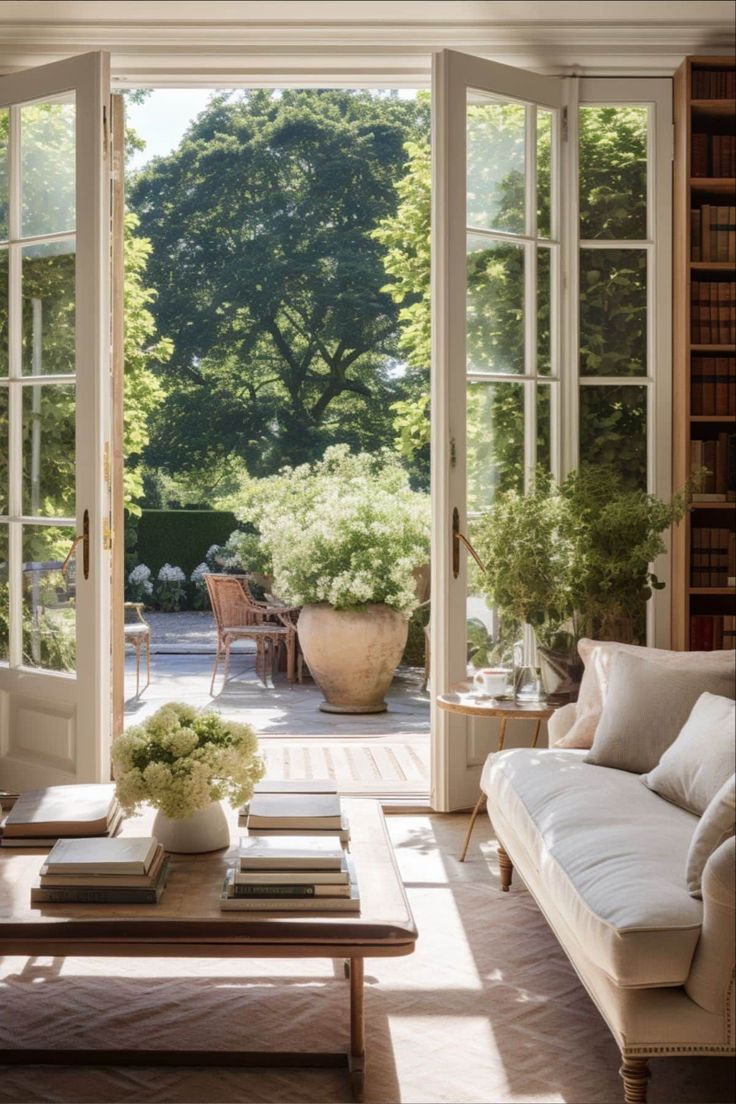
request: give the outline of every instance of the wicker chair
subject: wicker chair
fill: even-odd
[[[204,576],[215,620],[217,633],[217,648],[210,689],[212,695],[221,655],[224,651],[225,663],[223,685],[227,682],[231,647],[233,642],[240,639],[250,639],[256,642],[256,669],[265,685],[269,676],[273,676],[274,660],[282,644],[286,646],[288,679],[293,683],[296,636],[295,627],[272,615],[267,604],[258,602],[253,599],[245,577],[210,573]]]
[[[146,657],[146,681],[144,691],[150,684],[151,662],[151,638],[150,627],[143,617],[144,604],[139,602],[125,602],[124,607],[124,643],[132,645],[135,651],[136,663],[136,697],[140,696],[140,666],[141,652],[145,647]]]

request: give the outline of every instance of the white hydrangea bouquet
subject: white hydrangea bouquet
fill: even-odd
[[[225,720],[216,712],[200,712],[185,704],[172,702],[165,705],[141,725],[131,727],[114,741],[112,751],[118,800],[126,813],[134,813],[144,802],[158,809],[168,818],[180,820],[205,809],[213,802],[227,800],[236,808],[251,798],[255,783],[263,777],[265,768],[257,749],[257,737],[248,725]]]

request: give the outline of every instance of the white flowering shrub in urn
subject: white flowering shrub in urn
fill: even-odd
[[[200,712],[185,704],[172,702],[165,705],[141,725],[129,728],[113,742],[112,755],[118,800],[127,814],[133,814],[145,803],[158,809],[152,832],[167,851],[181,853],[206,852],[229,846],[229,830],[221,803],[225,799],[238,808],[251,797],[255,783],[264,776],[264,764],[257,751],[257,738],[248,725],[227,721],[215,712]]]
[[[428,496],[412,490],[399,458],[385,450],[375,455],[351,453],[346,445],[330,447],[320,462],[282,471],[280,475],[248,485],[237,509],[243,521],[257,518],[262,541],[273,563],[274,591],[282,599],[303,607],[298,620],[298,636],[307,663],[326,700],[319,708],[329,712],[368,713],[386,710],[385,696],[406,643],[409,617],[417,604],[417,586],[414,571],[429,560],[430,516]]]

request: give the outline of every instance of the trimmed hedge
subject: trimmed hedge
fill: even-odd
[[[181,509],[175,510],[148,509],[143,511],[137,525],[136,562],[147,564],[155,577],[163,563],[180,566],[187,575],[203,560],[209,547],[214,544],[224,544],[229,536],[239,525],[235,517],[230,511]]]

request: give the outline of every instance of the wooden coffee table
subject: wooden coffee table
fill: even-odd
[[[557,707],[544,702],[536,702],[520,701],[479,695],[474,689],[471,683],[467,681],[452,687],[450,691],[437,697],[438,706],[446,711],[474,717],[496,718],[500,720],[498,743],[498,752],[504,749],[507,724],[509,720],[536,720],[531,747],[536,749],[542,721],[550,718]],[[482,791],[472,811],[459,860],[464,863],[475,822],[486,801],[486,796]]]
[[[45,905],[37,909],[30,906],[30,888],[48,851],[0,851],[0,955],[38,956],[185,957],[242,958],[340,958],[349,963],[350,1015],[350,1043],[347,1051],[310,1052],[234,1051],[199,1051],[42,1049],[17,1048],[0,1050],[0,1064],[222,1066],[343,1066],[348,1070],[355,1100],[362,1100],[365,1071],[363,986],[364,958],[407,955],[413,952],[418,934],[397,868],[380,805],[373,800],[344,798],[344,806],[351,824],[351,844],[361,895],[360,914],[270,913],[222,912],[218,905],[226,870],[236,860],[240,832],[233,812],[230,850],[203,855],[173,856],[169,881],[159,905]],[[152,816],[127,820],[123,835],[149,834]]]

